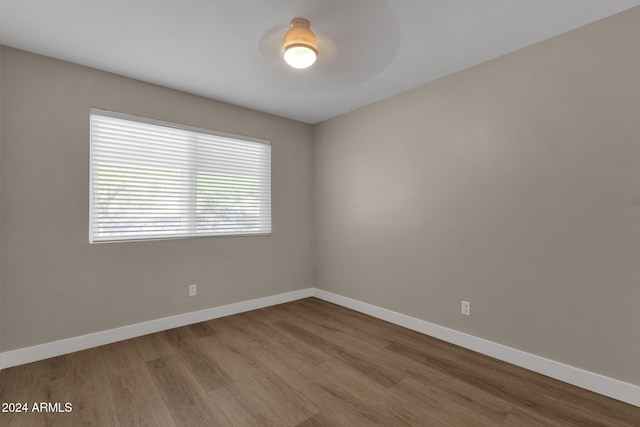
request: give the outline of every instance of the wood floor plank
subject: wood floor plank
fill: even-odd
[[[166,335],[161,332],[159,332],[136,338],[135,343],[144,361],[146,362],[168,356],[175,354],[176,351],[167,340]]]
[[[294,390],[287,381],[249,352],[240,352],[226,345],[220,333],[215,336],[207,338],[209,348],[214,349],[215,357],[219,364],[227,371],[234,382],[246,387],[261,401],[289,425],[294,425],[306,419],[317,412],[318,408],[310,399]]]
[[[0,402],[15,403],[19,402],[27,404],[29,411],[33,410],[33,405],[42,402],[59,402],[66,403],[66,359],[64,355],[7,369],[0,371]],[[14,413],[0,413],[0,425],[7,426],[63,426],[69,424],[70,414],[64,414],[40,412]]]
[[[47,398],[47,392],[41,388],[48,383],[66,379],[66,357],[60,356],[7,369],[0,371],[0,401],[5,402],[12,402]]]
[[[350,427],[356,424],[342,424],[332,418],[323,412],[315,415],[313,417],[309,418],[296,426],[297,427]]]
[[[233,381],[211,355],[211,352],[206,349],[198,334],[190,328],[185,327],[183,328],[178,328],[165,332],[168,341],[182,357],[191,372],[204,389],[208,392],[232,383]],[[208,334],[201,337],[207,337],[213,334]]]
[[[356,351],[363,355],[367,355],[369,359],[379,365],[398,372],[400,376],[409,378],[432,389],[433,393],[444,395],[454,404],[458,403],[470,407],[482,417],[486,417],[500,423],[512,408],[512,404],[498,397],[488,393],[466,382],[446,374],[427,365],[422,364],[410,358],[400,357],[392,357],[387,349],[381,349],[367,341],[359,340],[359,337],[338,332],[334,338],[340,345],[350,345]]]
[[[320,365],[313,360],[305,359],[298,354],[291,352],[287,352],[287,349],[279,346],[276,344],[270,343],[251,350],[251,355],[285,380],[287,380],[299,374]]]
[[[462,402],[451,399],[451,396],[438,387],[426,386],[417,382],[410,378],[406,378],[390,390],[407,401],[426,409],[429,413],[437,416],[457,426],[462,425],[469,425],[490,427],[502,423],[508,414],[504,414],[502,418],[498,419],[487,416],[482,412],[478,411],[471,405],[466,405]]]
[[[386,334],[375,332],[380,326],[368,320],[363,320],[359,317],[347,316],[335,310],[332,312],[327,310],[315,303],[315,301],[303,300],[298,304],[291,307],[289,311],[295,313],[306,323],[312,322],[320,324],[339,332],[348,334],[361,340],[365,340],[374,345],[381,347],[385,347],[393,341],[387,336],[390,324],[384,323],[382,327]]]
[[[441,395],[453,405],[463,405],[478,414],[478,416],[490,419],[497,423],[505,419],[506,415],[512,410],[513,404],[499,397],[485,391],[460,379],[454,378],[434,369],[414,363],[410,360],[396,360],[394,359],[392,363],[400,369],[404,369],[408,379],[410,379],[428,388],[431,394]]]
[[[228,345],[232,346],[240,351],[243,351],[260,346],[262,343],[258,334],[254,331],[252,327],[248,327],[243,322],[239,321],[239,315],[235,315],[221,318],[206,322],[217,331],[218,331],[216,335],[224,336],[226,338]]]
[[[340,330],[356,330],[363,334],[377,337],[389,341],[397,335],[396,327],[401,332],[406,330],[383,320],[377,319],[359,312],[324,301],[314,298],[309,298],[304,300],[299,301],[300,306],[308,309],[314,312],[323,313],[341,324]]]
[[[157,387],[148,371],[145,368],[114,372],[116,373],[110,373],[110,383],[112,388],[113,398],[117,407],[138,406],[161,398]]]
[[[422,426],[608,426],[640,426],[640,408],[596,394],[451,344],[315,298],[309,298],[174,329],[0,371],[0,401],[69,402],[74,406],[71,413],[0,414],[1,427],[78,426],[207,426],[224,425],[247,426]]]
[[[301,369],[305,369],[327,361],[327,355],[318,349],[290,336],[284,333],[272,323],[260,322],[249,313],[243,313],[245,320],[251,322],[255,325],[254,330],[259,336],[262,345],[258,347],[254,347],[251,352],[263,350],[267,347],[276,356],[283,359],[283,362],[290,363],[290,366],[296,366],[296,370]]]
[[[67,380],[66,401],[73,405],[71,425],[86,426],[120,426],[109,378],[108,371],[101,346],[67,355]]]
[[[203,337],[211,335],[216,333],[216,331],[206,322],[201,322],[199,323],[193,324],[186,327],[192,332],[192,333],[199,337]]]
[[[61,427],[69,425],[72,418],[71,413],[45,412],[47,411],[38,412],[33,410],[33,404],[38,405],[42,403],[54,403],[59,402],[63,406],[66,402],[66,382],[63,378],[49,382],[40,384],[37,388],[38,392],[30,396],[27,402],[30,407],[32,412],[27,413],[13,414],[9,419],[5,420],[4,417],[0,416],[0,425],[6,425],[12,427],[33,427],[42,426]]]
[[[175,328],[164,331],[160,333],[164,338],[163,342],[168,343],[174,349],[176,353],[183,347],[188,345],[193,342],[198,340],[198,337],[192,329],[187,326]]]
[[[161,396],[155,382],[146,368],[146,365],[139,352],[133,340],[127,340],[103,346],[103,352],[109,376],[109,380],[114,400],[118,408],[135,407],[143,407],[150,402],[161,400]]]
[[[327,321],[320,315],[297,304],[288,304],[282,306],[281,314],[289,323],[293,323],[295,324],[303,322],[308,330],[319,336],[325,336],[330,335],[340,330],[340,328],[333,325],[331,320]]]
[[[252,372],[253,368],[246,358],[248,354],[238,350],[232,346],[228,345],[228,342],[223,334],[218,334],[206,337],[201,339],[201,344],[219,368],[230,381],[231,383],[242,382],[246,376]]]
[[[278,322],[286,319],[282,317],[281,312],[281,308],[283,304],[279,304],[281,305],[272,306],[250,311],[245,313],[247,315],[251,317],[255,321],[266,324],[270,324]]]
[[[315,403],[321,408],[320,413],[329,421],[328,425],[355,426],[384,425],[382,417],[371,408],[362,402],[357,395],[352,394],[335,385],[317,372],[312,372],[306,371],[296,375],[290,382],[295,389],[307,396],[313,396]]]
[[[176,423],[163,399],[147,401],[141,405],[131,406],[119,406],[119,419],[122,427],[177,427]]]
[[[422,426],[426,425],[441,426],[450,426],[461,425],[450,421],[431,407],[427,411],[422,401],[417,404],[406,399],[398,392],[398,384],[391,388],[381,387],[370,378],[359,371],[352,368],[341,361],[335,360],[320,365],[317,372],[324,380],[328,381],[337,389],[341,389],[344,393],[355,397],[369,408],[369,410],[381,419],[383,425],[406,426]]]
[[[213,402],[191,373],[179,355],[173,355],[150,361],[146,363],[148,369],[155,380],[165,403],[178,425],[199,426],[221,426],[228,425],[228,419]]]
[[[235,347],[235,340],[229,341],[224,333],[219,333],[202,339],[203,344],[208,348],[211,356],[232,381],[246,387],[251,390],[254,396],[290,425],[294,425],[306,419],[317,412],[317,408],[312,401],[292,388],[285,379],[281,377],[258,359],[250,352]]]
[[[209,393],[210,396],[227,416],[231,425],[240,427],[249,426],[284,426],[289,425],[279,416],[278,411],[274,411],[263,399],[252,390],[241,383],[237,383],[214,390]]]
[[[637,413],[631,405],[605,398],[592,392],[569,385],[525,369],[514,366],[502,361],[464,349],[460,347],[420,334],[410,334],[406,331],[398,335],[397,343],[428,353],[432,357],[449,361],[462,368],[471,370],[479,373],[490,372],[491,376],[484,376],[479,379],[482,383],[488,384],[495,383],[510,386],[507,393],[512,396],[516,397],[521,395],[521,384],[528,384],[524,392],[528,396],[536,397],[536,404],[555,407],[561,412],[583,414],[582,418],[602,419],[603,415],[608,423],[635,424],[637,417]],[[525,407],[531,403],[524,398]]]
[[[101,347],[104,359],[107,367],[110,372],[128,371],[134,369],[146,366],[136,345],[136,340],[125,340],[106,345]]]
[[[454,361],[441,354],[436,354],[427,349],[419,350],[395,343],[387,347],[391,351],[409,358],[442,372],[449,376],[468,383],[504,400],[508,401],[514,405],[526,408],[532,408],[536,411],[543,412],[545,417],[553,421],[578,426],[597,425],[607,418],[594,412],[586,407],[579,412],[559,401],[537,393],[531,393],[524,383],[516,378],[496,378],[498,371],[490,371],[473,369],[466,365]],[[622,425],[615,420],[607,419],[608,424],[613,426]],[[488,371],[492,375],[487,375]]]
[[[507,416],[502,424],[504,427],[563,427],[565,424],[556,423],[544,418],[543,417],[527,411],[518,407],[514,407],[512,411]]]
[[[302,328],[286,321],[276,323],[277,327],[306,343],[320,349],[330,355],[344,361],[351,366],[369,376],[381,385],[385,387],[390,387],[400,381],[402,378],[392,371],[381,366],[377,366],[372,362],[353,353],[350,349],[337,345]]]

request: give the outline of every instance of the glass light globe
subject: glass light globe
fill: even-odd
[[[317,54],[311,49],[305,46],[291,46],[285,50],[283,55],[285,60],[288,65],[294,68],[299,69],[305,69],[314,64],[317,58]]]

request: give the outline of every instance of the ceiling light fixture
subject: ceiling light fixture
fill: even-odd
[[[307,68],[316,62],[318,54],[315,35],[310,29],[310,22],[306,19],[297,17],[291,21],[291,26],[284,36],[282,51],[285,62],[290,66],[297,69],[302,69]]]

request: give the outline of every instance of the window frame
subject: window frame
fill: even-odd
[[[198,238],[213,237],[236,237],[269,236],[273,234],[272,184],[272,145],[270,140],[225,132],[182,124],[98,108],[92,107],[90,111],[89,122],[89,215],[89,243],[94,244],[128,242],[138,242]],[[94,191],[94,166],[93,115],[172,129],[198,134],[206,135],[244,142],[268,145],[268,178],[260,180],[260,195],[268,193],[268,227],[263,231],[243,233],[239,232],[230,233],[212,232],[197,232],[198,222],[180,220],[182,224],[189,223],[193,228],[191,232],[172,235],[168,233],[156,236],[133,236],[101,237],[94,233],[95,220],[94,215],[95,206]],[[198,186],[193,184],[197,179],[198,173],[207,173],[191,167],[188,171],[193,178],[191,185],[192,191],[187,196],[193,204],[190,208],[195,208],[190,215],[197,215]],[[193,150],[191,145],[196,143],[190,140],[189,150]],[[267,190],[262,187],[268,185]]]

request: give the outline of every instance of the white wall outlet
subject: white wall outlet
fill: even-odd
[[[197,294],[197,284],[192,284],[190,285],[189,286],[189,295],[190,297],[198,295]]]
[[[461,314],[468,316],[470,316],[470,302],[466,301],[461,301]]]

